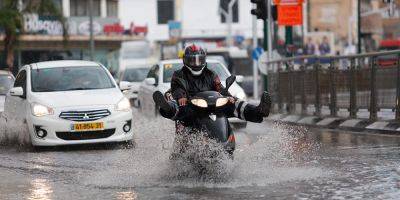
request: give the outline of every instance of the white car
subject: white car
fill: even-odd
[[[135,65],[127,67],[119,74],[120,85],[128,85],[129,89],[128,90],[124,90],[123,93],[127,98],[131,100],[131,103],[133,103],[137,100],[139,87],[142,82],[146,77],[148,73],[151,66],[151,64],[147,64],[149,65]]]
[[[27,129],[33,146],[50,146],[95,143],[122,142],[129,142],[133,139],[132,122],[132,112],[130,103],[128,99],[124,97],[111,75],[105,67],[98,63],[86,61],[51,61],[49,62],[42,62],[23,66],[18,73],[14,86],[7,95],[5,105],[5,109],[3,116],[7,122],[15,127],[15,124],[21,124]]]
[[[146,78],[141,85],[139,90],[138,97],[140,104],[140,108],[143,113],[149,115],[157,115],[158,111],[152,98],[153,93],[156,91],[160,91],[163,93],[170,89],[170,84],[172,76],[175,71],[179,69],[183,66],[182,60],[178,59],[172,60],[165,60],[160,62],[152,67],[149,72]],[[209,69],[213,71],[218,75],[221,80],[222,84],[225,85],[225,80],[231,75],[227,68],[221,62],[217,60],[207,59],[207,64]],[[236,82],[229,88],[229,92],[234,96],[240,99],[245,100],[247,99],[246,95],[243,89]],[[228,119],[234,127],[239,128],[243,128],[248,124],[244,121],[237,118]],[[237,76],[237,82],[241,82],[243,78],[242,76]]]
[[[14,77],[9,71],[0,70],[0,112],[1,114],[4,110],[4,104],[6,95],[13,85],[14,83],[15,78]]]

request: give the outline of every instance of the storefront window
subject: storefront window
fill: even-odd
[[[71,0],[70,3],[70,8],[71,16],[89,16],[89,0]],[[93,0],[93,7],[92,12],[93,10],[93,16],[100,16],[100,0]]]
[[[36,5],[40,3],[40,2],[29,0],[22,0],[22,9],[26,9],[28,5],[31,6],[31,7]],[[62,0],[52,0],[56,8],[61,12],[62,12]],[[5,0],[0,0],[0,5],[1,7],[1,2]],[[41,13],[44,14],[48,14],[46,13]]]
[[[110,17],[118,17],[118,1],[116,0],[107,0],[107,16]]]

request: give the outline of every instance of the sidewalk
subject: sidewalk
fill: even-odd
[[[330,116],[330,111],[328,107],[322,107],[320,116],[313,115],[316,109],[312,106],[309,106],[307,110],[307,115],[302,115],[300,110],[301,106],[296,105],[296,110],[294,114],[284,113],[273,113],[266,119],[271,121],[297,125],[317,127],[323,128],[336,129],[348,130],[362,132],[369,132],[389,134],[400,134],[400,121],[395,121],[395,114],[392,110],[388,109],[383,109],[378,112],[378,121],[373,121],[369,120],[369,113],[367,109],[360,109],[357,113],[357,118],[350,118],[348,111],[343,109],[338,111],[338,116],[334,117]],[[276,105],[274,110],[277,110]]]

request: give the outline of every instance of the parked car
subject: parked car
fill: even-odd
[[[84,61],[52,61],[36,63],[24,66],[20,69],[15,81],[14,86],[7,95],[3,117],[14,124],[19,124],[27,129],[33,146],[50,146],[95,143],[122,142],[129,142],[133,139],[132,122],[132,112],[129,100],[124,96],[111,75],[103,65],[94,62]],[[128,89],[126,85],[121,85],[121,89]]]
[[[14,83],[15,78],[14,77],[9,71],[0,70],[0,112],[1,114],[4,110],[4,104],[6,95],[13,85]]]
[[[146,77],[151,66],[150,64],[148,65],[138,65],[128,66],[125,70],[121,72],[120,76],[120,84],[122,84],[129,85],[129,89],[124,91],[123,92],[124,95],[130,100],[132,105],[137,104],[137,96],[139,88],[141,83]],[[136,105],[139,106],[141,105]]]
[[[183,66],[182,60],[178,59],[174,60],[167,60],[161,61],[157,64],[152,67],[149,72],[146,78],[140,86],[139,90],[138,97],[140,104],[140,108],[143,113],[149,115],[158,115],[158,109],[155,104],[152,98],[152,94],[156,91],[160,91],[164,93],[170,88],[170,84],[172,76],[175,71],[179,69]],[[226,66],[219,61],[215,60],[207,59],[207,64],[209,69],[213,70],[220,78],[223,85],[225,85],[225,79],[231,75]],[[234,96],[240,99],[246,100],[247,98],[245,93],[241,87],[235,82],[229,89],[229,92]],[[234,118],[229,120],[236,128],[243,128],[247,126],[247,122]],[[237,82],[241,82],[244,78],[241,76],[237,76]]]

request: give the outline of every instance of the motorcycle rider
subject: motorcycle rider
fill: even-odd
[[[264,117],[268,116],[270,111],[271,103],[270,95],[266,92],[263,93],[259,106],[252,105],[242,100],[235,98],[225,89],[216,73],[208,69],[206,61],[206,52],[200,47],[194,45],[194,44],[185,48],[183,58],[183,62],[184,66],[179,70],[175,71],[171,80],[171,88],[170,93],[172,96],[172,100],[167,100],[160,91],[156,91],[153,95],[153,100],[160,108],[160,113],[163,117],[183,122],[188,126],[190,126],[190,121],[195,114],[188,104],[188,99],[198,92],[207,91],[216,91],[230,98],[230,103],[224,111],[227,117],[237,117],[237,118],[252,122],[261,123]]]

